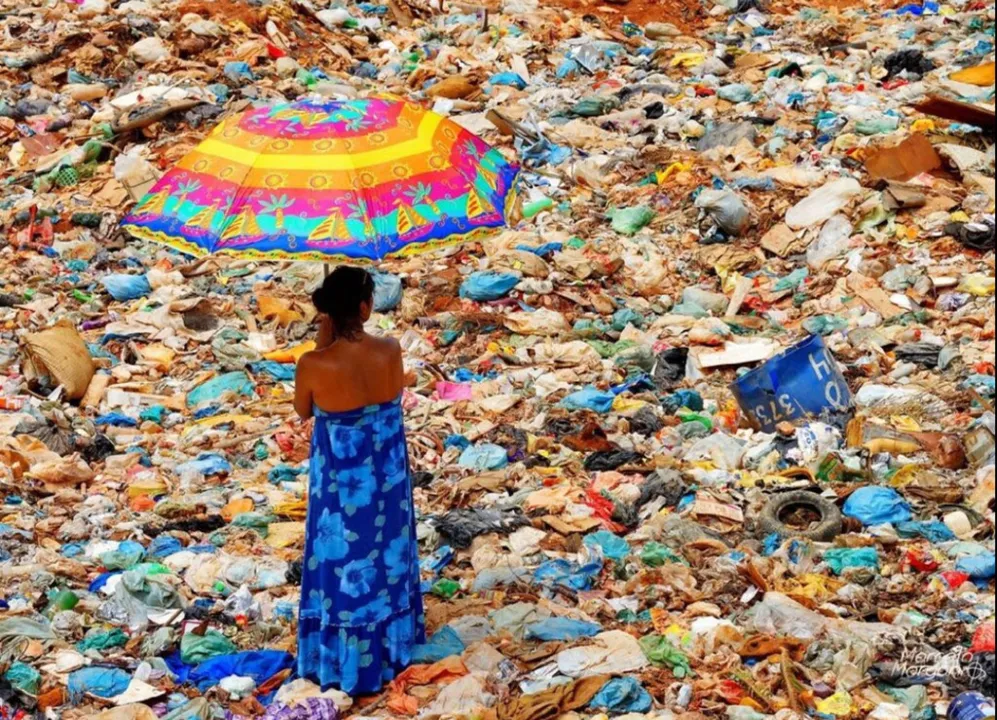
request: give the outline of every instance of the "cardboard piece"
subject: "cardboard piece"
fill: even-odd
[[[879,285],[877,281],[857,273],[852,275],[847,279],[846,283],[850,291],[854,294],[854,299],[845,304],[851,307],[862,304],[881,315],[884,319],[888,320],[903,314],[905,311],[893,303],[889,296]]]
[[[866,169],[874,180],[891,180],[906,181],[920,174],[933,171],[942,167],[942,160],[928,139],[923,134],[916,134],[895,147],[882,149],[869,156],[866,161]]]
[[[797,234],[784,223],[780,223],[770,229],[762,239],[761,244],[763,249],[781,258],[788,257],[798,245],[798,241]]]

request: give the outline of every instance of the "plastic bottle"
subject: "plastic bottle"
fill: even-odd
[[[51,596],[51,600],[46,612],[50,615],[60,612],[73,610],[80,602],[78,596],[70,591],[64,590],[58,592]]]
[[[986,720],[995,717],[995,703],[978,692],[967,692],[957,697],[950,706],[948,712],[948,720]]]
[[[544,198],[535,202],[528,203],[523,209],[523,214],[525,219],[532,219],[541,213],[554,207],[554,201],[549,198]]]

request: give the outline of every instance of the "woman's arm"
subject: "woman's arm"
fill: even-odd
[[[394,372],[393,377],[394,386],[397,390],[397,395],[403,394],[406,385],[406,380],[405,376],[403,352],[400,344],[396,341],[392,341],[393,363]]]
[[[297,413],[304,422],[313,417],[314,405],[311,381],[311,367],[312,363],[310,354],[306,354],[299,361],[296,372],[295,395],[294,406]]]

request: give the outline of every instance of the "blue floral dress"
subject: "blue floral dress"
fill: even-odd
[[[410,663],[412,646],[426,642],[413,502],[401,400],[344,413],[326,413],[316,408],[310,466],[310,487],[298,641],[298,675],[326,688],[335,687],[351,695],[375,694]]]

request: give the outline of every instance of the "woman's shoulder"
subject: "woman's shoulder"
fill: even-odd
[[[399,341],[392,337],[381,337],[369,336],[370,347],[374,351],[382,354],[386,357],[393,357],[401,354],[402,350]]]

